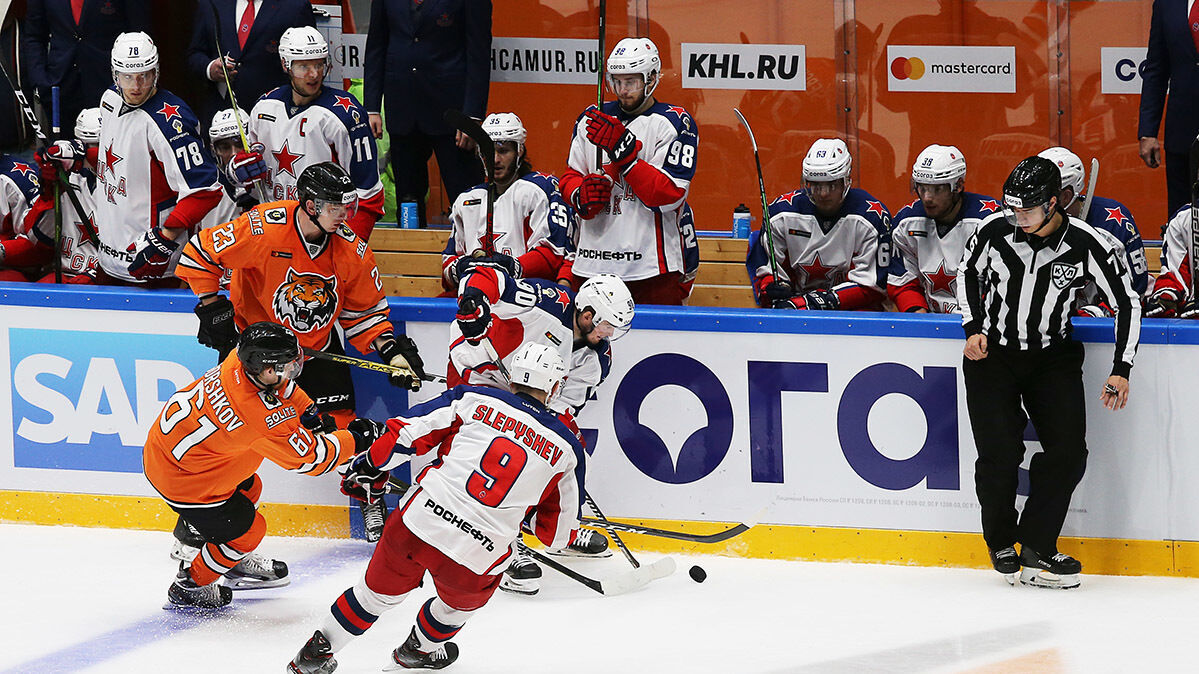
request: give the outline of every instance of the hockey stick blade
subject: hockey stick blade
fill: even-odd
[[[649,584],[655,580],[664,578],[674,573],[677,565],[672,557],[666,557],[649,564],[612,577],[597,579],[591,578],[580,573],[536,550],[528,549],[530,556],[540,563],[605,596],[613,596],[630,592]]]
[[[493,183],[495,174],[494,152],[485,151],[494,144],[478,122],[467,116],[461,111],[452,108],[446,110],[443,116],[444,121],[470,138],[478,146],[480,155],[485,166],[489,183]]]
[[[1090,174],[1088,182],[1086,195],[1080,210],[1079,218],[1085,221],[1090,211],[1090,207],[1093,199],[1099,170],[1099,162],[1097,158],[1092,158],[1090,165]]]
[[[349,356],[329,353],[304,347],[305,354],[316,359],[332,361],[387,374],[412,374],[409,370],[392,366],[388,364],[360,359]],[[423,381],[442,383],[446,382],[446,376],[426,373]]]
[[[634,525],[613,521],[602,522],[593,518],[580,518],[580,522],[587,525],[601,527],[607,526],[613,529],[625,532],[697,543],[711,544],[721,542],[735,537],[752,528],[753,524],[739,523],[725,530],[705,535]]]

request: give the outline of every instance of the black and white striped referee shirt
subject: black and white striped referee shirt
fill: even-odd
[[[967,337],[981,333],[987,334],[989,343],[1026,350],[1035,350],[1069,340],[1072,329],[1069,319],[1076,291],[1090,280],[1112,301],[1115,312],[1115,353],[1112,374],[1128,378],[1138,344],[1141,313],[1139,297],[1131,287],[1131,277],[1122,251],[1117,251],[1108,239],[1081,220],[1069,217],[1048,238],[1031,237],[1005,219],[1000,211],[985,219],[968,243],[958,273],[957,295]]]

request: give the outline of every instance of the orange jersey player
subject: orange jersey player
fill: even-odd
[[[178,575],[168,591],[170,606],[213,608],[229,604],[233,590],[287,585],[287,564],[253,554],[266,532],[266,521],[256,508],[263,484],[256,472],[265,459],[302,474],[323,476],[364,449],[380,435],[381,425],[368,420],[354,420],[347,430],[334,430],[331,420],[319,418],[311,399],[294,381],[302,370],[303,356],[295,334],[277,323],[259,322],[243,330],[237,348],[221,364],[172,396],[149,431],[143,454],[145,476],[173,510],[203,538],[203,546],[190,562],[182,561]],[[223,576],[226,585],[216,584]]]

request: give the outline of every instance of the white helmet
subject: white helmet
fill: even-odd
[[[231,138],[240,138],[242,133],[248,127],[249,121],[248,114],[239,108],[236,109],[237,118],[234,117],[235,111],[232,107],[220,111],[213,117],[209,131],[210,141],[215,142],[222,139]],[[239,132],[238,119],[240,119],[241,129]]]
[[[143,32],[129,32],[118,35],[113,44],[110,60],[114,81],[117,73],[139,73],[151,70],[158,71],[159,65],[158,49],[150,36]]]
[[[562,358],[558,352],[547,345],[534,342],[528,342],[516,352],[511,362],[510,372],[512,384],[525,386],[551,394],[566,376],[566,368]]]
[[[519,117],[513,113],[492,113],[487,116],[481,125],[493,142],[515,142],[522,150],[527,137],[527,131]]]
[[[328,44],[324,37],[316,28],[309,26],[289,27],[279,39],[278,52],[285,69],[290,70],[294,60],[329,59],[329,49]]]
[[[612,274],[600,274],[590,278],[582,285],[575,298],[575,306],[578,311],[583,311],[589,308],[594,311],[594,319],[597,324],[602,321],[612,326],[613,332],[611,339],[615,340],[627,332],[635,314],[635,305],[630,292],[624,282],[618,277]]]
[[[656,45],[647,38],[624,38],[616,44],[607,60],[606,67],[608,86],[615,90],[613,75],[641,74],[645,83],[645,97],[650,96],[660,80],[661,62]]]
[[[102,110],[97,107],[92,108],[85,108],[77,115],[74,132],[76,139],[84,143],[99,143],[101,124],[101,116]]]
[[[851,171],[852,159],[847,146],[840,138],[822,138],[816,140],[812,145],[802,161],[803,180],[814,182],[830,182],[849,177]]]
[[[963,154],[956,146],[932,144],[925,148],[918,156],[912,167],[912,180],[913,184],[935,185],[939,184],[954,185],[961,179],[965,178],[967,167]]]
[[[1068,187],[1073,188],[1075,201],[1082,195],[1085,182],[1085,171],[1083,162],[1076,154],[1064,147],[1056,146],[1047,149],[1039,153],[1038,156],[1048,159],[1056,164],[1061,174],[1061,186],[1063,190]],[[1068,207],[1073,203],[1073,199],[1070,204],[1064,204],[1063,207]]]

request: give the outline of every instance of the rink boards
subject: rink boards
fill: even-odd
[[[956,317],[865,314],[826,315],[695,308],[639,308],[634,330],[614,345],[612,373],[579,419],[592,452],[587,488],[608,516],[706,532],[722,522],[756,520],[763,525],[720,546],[696,547],[631,535],[626,539],[641,550],[713,552],[743,556],[967,566],[986,566],[972,481],[974,452],[960,372],[962,333]],[[0,430],[0,520],[166,529],[174,520],[141,473],[141,444],[166,398],[216,363],[214,353],[195,342],[194,298],[190,293],[0,285]],[[1199,327],[1174,321],[1146,321],[1132,382],[1130,407],[1115,413],[1102,409],[1098,395],[1111,363],[1111,321],[1080,318],[1076,335],[1085,342],[1090,461],[1066,524],[1063,549],[1081,554],[1091,572],[1199,576],[1199,517],[1199,497],[1190,487],[1199,477],[1199,396],[1192,373],[1199,372]],[[358,526],[333,478],[315,479],[287,473],[268,463],[263,467],[265,512],[272,533],[347,536]],[[391,298],[393,323],[417,341],[429,372],[444,373],[447,325],[455,313],[449,300]],[[372,371],[355,371],[359,414],[381,418],[438,393],[428,386],[410,399]],[[1038,445],[1029,431],[1030,456]]]

